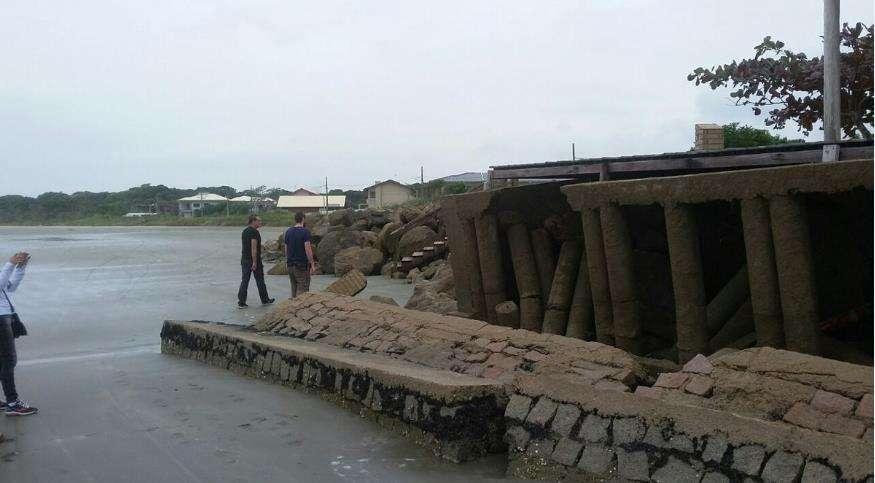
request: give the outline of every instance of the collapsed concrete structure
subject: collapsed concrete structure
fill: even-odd
[[[709,354],[725,347],[769,346],[871,364],[872,304],[872,160],[800,165],[595,183],[557,182],[500,189],[451,197],[444,202],[442,215],[447,226],[460,311],[491,323],[499,323],[494,306],[510,300],[520,306],[518,327],[599,341],[634,353],[684,363],[697,353]]]
[[[496,452],[508,453],[508,476],[542,479],[665,481],[873,481],[872,260],[872,163],[871,159],[822,164],[793,163],[811,156],[810,147],[792,147],[793,153],[745,153],[759,164],[790,164],[766,169],[702,172],[731,165],[717,152],[700,155],[716,159],[712,167],[693,164],[687,156],[670,157],[665,174],[676,174],[684,163],[697,174],[596,183],[554,182],[513,187],[449,197],[439,213],[446,227],[459,309],[466,317],[431,314],[329,293],[308,294],[283,303],[250,328],[167,320],[162,331],[162,351],[285,385],[312,390],[408,436],[450,461],[465,461]],[[634,160],[613,169],[607,162],[542,167],[545,178],[572,171],[600,176],[653,168],[649,162]],[[843,156],[866,153],[853,143]]]
[[[655,374],[637,358],[620,349],[597,342],[492,325],[476,320],[426,313],[329,293],[312,293],[284,302],[250,328],[198,322],[166,322],[162,331],[162,352],[198,360],[241,374],[315,392],[408,437],[452,461],[466,461],[490,453],[507,452],[509,476],[546,479],[583,478],[670,481],[741,481],[747,478],[778,481],[862,481],[872,477],[872,368],[777,349],[761,348],[724,352],[708,358],[698,354],[680,370]]]

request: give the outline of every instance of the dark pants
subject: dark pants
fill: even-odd
[[[309,266],[305,265],[292,265],[288,267],[289,269],[289,276],[291,288],[291,298],[295,298],[299,294],[309,291],[310,279],[310,273]]]
[[[18,395],[16,391],[14,379],[14,369],[17,362],[17,357],[11,324],[12,318],[9,316],[0,316],[0,380],[6,401],[11,402],[18,400]]]
[[[262,303],[266,302],[269,298],[264,279],[264,268],[262,263],[259,259],[255,270],[252,269],[252,261],[243,260],[241,263],[242,269],[242,278],[239,290],[238,291],[238,302],[246,304],[248,288],[251,275],[254,275],[260,298]]]

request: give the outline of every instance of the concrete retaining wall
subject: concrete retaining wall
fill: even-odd
[[[582,390],[561,379],[520,376],[506,410],[507,430],[506,438],[509,445],[509,473],[520,478],[547,479],[582,478],[685,482],[782,481],[824,482],[833,481],[872,481],[872,441],[807,430],[788,424],[751,418],[725,411],[717,411],[622,393]]]
[[[162,352],[193,359],[243,375],[265,379],[280,384],[316,390],[331,399],[346,405],[432,449],[443,458],[456,462],[466,461],[491,453],[504,451],[501,440],[504,429],[502,416],[506,398],[501,384],[486,379],[454,374],[383,357],[346,351],[326,345],[257,334],[239,327],[195,322],[166,321],[162,330]]]

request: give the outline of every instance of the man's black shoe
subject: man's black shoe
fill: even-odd
[[[263,305],[267,305],[272,304],[276,301],[275,300],[274,298],[268,298],[267,300],[263,301],[262,302]]]
[[[243,309],[248,307],[249,306],[245,303],[238,302],[237,307],[239,309]]]

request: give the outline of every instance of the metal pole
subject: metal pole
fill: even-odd
[[[837,161],[839,152],[836,144],[841,140],[840,103],[841,88],[840,71],[840,47],[839,43],[840,25],[839,20],[840,0],[824,0],[824,33],[823,70],[824,80],[823,102],[824,106],[823,117],[824,136],[823,161]]]
[[[575,148],[575,144],[576,143],[572,142],[572,161],[575,161],[576,159]]]

